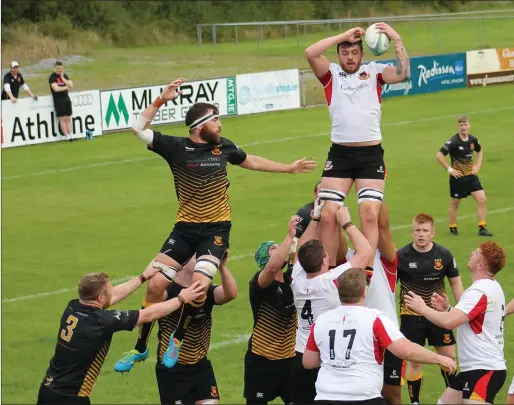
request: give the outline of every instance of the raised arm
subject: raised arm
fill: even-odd
[[[188,288],[182,290],[178,297],[159,303],[157,303],[139,311],[139,316],[137,326],[159,319],[180,308],[185,304],[189,303],[198,298],[203,294],[203,286],[198,282],[196,282]]]
[[[253,155],[247,155],[246,159],[239,165],[246,169],[257,171],[267,172],[288,173],[292,174],[297,173],[309,172],[315,169],[317,166],[315,162],[304,158],[296,161],[291,164],[285,164],[269,160],[259,156]]]
[[[351,221],[351,218],[347,207],[342,207],[336,212],[337,221],[347,233],[356,253],[351,259],[351,267],[365,268],[372,258],[374,253],[367,239]]]
[[[146,281],[155,275],[155,274],[162,269],[157,267],[152,266],[148,266],[145,270],[141,275],[134,278],[126,282],[113,287],[111,300],[110,304],[111,306],[121,301],[131,294],[137,289]]]
[[[288,233],[285,239],[273,253],[270,258],[264,270],[260,272],[257,281],[260,288],[267,288],[273,281],[278,273],[282,270],[292,243],[293,244],[296,231],[296,226],[299,220],[299,217],[295,215],[290,220],[288,226]]]
[[[137,120],[133,124],[131,131],[147,145],[151,148],[153,139],[153,131],[149,130],[148,128],[160,107],[168,101],[172,100],[179,96],[183,92],[175,90],[185,81],[181,78],[170,82],[163,90],[160,96],[140,114]]]
[[[314,239],[319,240],[320,222],[321,213],[323,208],[325,204],[325,201],[321,201],[318,197],[314,203],[314,208],[312,213],[311,220],[307,228],[298,241],[295,255],[294,262],[298,262],[298,252],[301,246],[310,240]]]
[[[385,83],[390,84],[400,83],[409,79],[410,77],[410,60],[400,35],[391,27],[387,23],[379,22],[376,26],[379,31],[385,33],[395,43],[396,63],[396,67],[389,66],[384,69],[382,73],[382,78]]]
[[[341,34],[323,39],[305,49],[305,54],[306,58],[314,74],[319,78],[323,77],[329,70],[330,64],[329,60],[323,55],[328,49],[335,47],[338,43],[347,41],[350,42],[357,42],[365,32],[362,28],[358,27],[357,28],[353,28]]]
[[[505,315],[509,315],[513,313],[514,313],[514,299],[512,299],[506,306],[505,311]]]
[[[234,278],[227,265],[228,259],[228,248],[223,259],[220,264],[221,287],[220,285],[214,289],[214,300],[217,305],[222,305],[229,302],[233,300],[237,297],[238,293],[237,283]]]
[[[385,202],[382,202],[379,213],[378,223],[379,231],[378,249],[381,256],[390,262],[394,262],[396,257],[396,250],[395,245],[393,241],[392,234],[390,227],[388,208]]]

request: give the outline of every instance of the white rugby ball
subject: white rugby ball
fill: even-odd
[[[378,56],[386,53],[389,48],[391,42],[389,37],[384,33],[380,32],[377,28],[375,23],[368,27],[365,34],[365,42],[367,47],[373,55]]]

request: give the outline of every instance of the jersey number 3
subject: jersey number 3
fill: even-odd
[[[347,348],[345,355],[345,359],[348,360],[350,359],[352,349],[356,333],[356,329],[352,329],[348,330],[343,330],[343,338],[350,336],[349,342]],[[335,360],[335,340],[336,330],[332,328],[329,332],[329,355],[331,360]]]
[[[306,301],[303,307],[300,315],[302,319],[307,320],[308,324],[312,325],[314,321],[314,318],[312,312],[311,300],[306,300]]]
[[[68,324],[66,328],[61,330],[60,337],[63,341],[70,342],[73,335],[74,331],[78,323],[78,318],[72,315],[69,315],[66,321],[67,325]]]

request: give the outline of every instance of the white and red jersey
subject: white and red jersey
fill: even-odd
[[[351,267],[350,263],[344,264],[312,278],[307,278],[307,274],[304,270],[299,262],[296,262],[293,268],[292,275],[292,282],[291,286],[293,293],[294,301],[297,312],[298,323],[295,350],[302,353],[304,352],[311,327],[318,317],[322,314],[341,305],[336,282],[339,276]]]
[[[385,349],[394,341],[405,337],[384,312],[360,306],[348,305],[343,305],[319,316],[312,328],[308,339],[307,350],[320,352],[321,366],[316,383],[316,400],[341,401],[360,401],[380,397],[383,385],[383,362]]]
[[[503,291],[500,285],[496,280],[486,279],[481,279],[474,282],[469,288],[465,290],[455,308],[465,313],[469,317],[469,322],[463,324],[457,328],[457,344],[459,367],[461,371],[467,371],[479,369],[492,370],[506,370],[506,364],[504,354],[504,333],[505,299]]]
[[[374,269],[370,284],[367,291],[365,302],[365,306],[369,308],[376,309],[385,313],[396,326],[399,327],[395,293],[396,289],[398,260],[398,255],[396,255],[394,261],[390,262],[381,256],[377,249],[374,261],[373,268]],[[352,249],[348,248],[346,258],[348,262],[355,253]]]
[[[331,63],[329,70],[324,76],[318,79],[323,85],[332,123],[331,132],[331,141],[337,143],[346,143],[382,140],[380,125],[381,117],[381,98],[383,82],[382,71],[389,65],[371,62],[362,66],[354,73],[346,73],[339,64]]]

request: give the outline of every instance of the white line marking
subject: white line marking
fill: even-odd
[[[0,302],[5,303],[28,300],[36,298],[39,298],[56,295],[63,293],[71,292],[76,290],[76,286],[75,288],[65,288],[53,291],[47,292],[38,293],[30,295],[21,296],[10,298],[4,299]],[[514,210],[514,206],[500,209],[488,211],[486,215],[492,215],[512,211]],[[230,257],[230,260],[240,260],[252,257],[255,255],[252,253],[247,253],[249,254],[235,255]],[[117,284],[128,280],[137,276],[135,275],[131,276],[128,276],[118,279],[112,281],[113,284]],[[413,225],[411,224],[392,226],[391,229],[392,231],[409,228]],[[470,214],[468,215],[460,216],[459,219],[460,220],[475,218],[475,214]],[[446,222],[448,218],[439,218],[434,220],[437,223]]]
[[[236,338],[228,340],[224,340],[220,342],[212,343],[209,348],[209,351],[214,350],[227,346],[240,343],[247,342],[250,336],[250,334],[240,334],[238,335],[233,335],[231,336],[236,336]]]
[[[27,177],[63,173],[112,165],[130,163],[160,158],[157,156],[147,156],[113,161],[108,161],[97,163],[60,169],[53,169],[37,172],[14,175],[2,177],[2,180],[9,180]],[[306,139],[316,137],[330,135],[326,132],[323,133],[309,134],[301,136],[287,137],[239,145],[241,147],[249,147],[295,140],[302,139]],[[381,124],[383,127],[392,126],[400,126],[451,118],[455,118],[457,114],[452,114],[407,121],[401,121]],[[514,110],[514,107],[504,107],[502,108],[492,109],[470,112],[466,113],[469,115],[498,112],[510,110]]]

